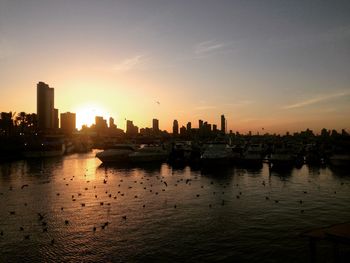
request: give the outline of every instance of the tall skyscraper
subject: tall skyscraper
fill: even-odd
[[[159,120],[157,119],[153,119],[152,122],[152,126],[153,132],[157,133],[158,131],[159,133]]]
[[[54,98],[54,88],[50,88],[47,84],[43,82],[39,82],[37,85],[37,106],[38,126],[39,130],[42,130],[55,128],[55,124],[56,120],[55,119]],[[58,112],[57,110],[57,114],[58,116]]]
[[[74,113],[67,112],[65,113],[61,113],[60,118],[60,122],[62,131],[67,134],[71,134],[75,131],[76,127],[76,114]]]
[[[178,135],[179,133],[179,128],[178,121],[176,120],[174,120],[173,125],[173,135]]]
[[[224,115],[221,115],[221,131],[224,135],[226,132],[226,120]]]

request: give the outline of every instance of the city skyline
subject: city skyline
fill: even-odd
[[[117,129],[122,130],[128,135],[145,134],[159,135],[162,131],[159,127],[159,120],[155,118],[152,119],[152,128],[148,127],[139,128],[137,125],[134,125],[133,121],[125,119],[126,127],[123,129],[118,128],[114,121],[114,117],[109,117],[108,122],[103,116],[93,115],[89,116],[95,120],[91,125],[84,123],[81,126],[76,123],[76,113],[67,112],[59,114],[59,109],[55,109],[55,89],[51,87],[45,82],[39,81],[37,84],[37,109],[36,116],[38,123],[38,131],[60,130],[65,134],[71,134],[78,130],[94,127],[96,131],[104,133],[109,128],[115,132]],[[183,124],[181,128],[176,118],[173,122],[172,134],[176,136],[181,135],[189,135],[193,132],[191,122],[187,122],[186,127]],[[212,132],[217,133],[217,125],[213,123],[213,129],[211,124],[200,119],[198,122],[198,131],[210,133]],[[226,131],[227,121],[222,113],[221,118],[221,133],[225,135]],[[230,130],[230,134],[234,131]]]
[[[91,120],[91,122],[81,122],[81,126],[76,120],[77,114],[72,112],[59,112],[59,109],[55,108],[55,89],[48,84],[42,81],[37,82],[36,99],[37,108],[36,113],[39,130],[56,130],[60,129],[65,133],[71,133],[77,130],[82,130],[84,127],[89,128],[94,127],[98,129],[104,129],[111,128],[115,130],[117,129],[126,133],[127,134],[146,134],[150,131],[154,132],[155,135],[163,130],[159,128],[159,119],[153,118],[150,126],[138,127],[132,120],[124,119],[125,127],[119,127],[116,125],[113,117],[104,117],[112,115],[94,114],[97,112],[93,111],[88,116]],[[175,135],[183,134],[193,129],[217,133],[218,131],[216,122],[213,124],[201,119],[198,120],[198,127],[193,127],[191,122],[181,123],[181,127],[177,119],[173,120],[172,130],[163,129],[164,131],[169,132]],[[220,119],[220,132],[224,134],[229,133],[238,133],[241,131],[227,130],[227,120],[224,114],[221,114]],[[261,130],[253,131],[248,129],[247,134],[269,134],[269,132],[262,127]],[[345,131],[347,129],[342,128],[338,130]],[[321,130],[316,132],[316,134],[320,134]],[[290,134],[290,131],[286,131],[286,134]],[[26,113],[22,111],[17,114]],[[87,120],[84,117],[81,121]],[[329,129],[329,131],[335,130],[337,129]],[[323,126],[322,130],[326,128]],[[310,130],[308,127],[306,130]],[[181,129],[184,131],[181,133]]]
[[[159,129],[171,131],[175,118],[179,123],[179,128],[188,122],[195,123],[200,119],[220,125],[219,115],[224,114],[229,121],[226,129],[240,132],[259,131],[282,133],[300,131],[309,128],[319,132],[322,128],[342,130],[350,127],[349,51],[350,37],[350,4],[345,1],[339,1],[335,4],[325,2],[316,4],[302,1],[294,2],[269,1],[265,2],[220,1],[162,2],[149,1],[138,3],[131,1],[104,2],[100,3],[76,1],[67,5],[42,1],[29,1],[21,4],[16,1],[0,1],[0,68],[1,86],[0,111],[15,111],[36,112],[35,84],[42,80],[56,89],[55,106],[61,112],[75,112],[78,127],[85,122],[90,126],[94,121],[94,116],[113,117],[118,127],[125,130],[125,119],[132,120],[138,127],[152,127],[152,118],[160,120]]]

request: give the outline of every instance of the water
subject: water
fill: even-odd
[[[0,231],[4,232],[0,239],[0,262],[136,262],[154,261],[163,262],[175,261],[188,262],[219,261],[262,262],[309,262],[308,240],[299,236],[302,231],[350,220],[350,171],[335,172],[327,168],[310,168],[306,166],[288,171],[270,173],[267,166],[258,169],[248,170],[234,167],[212,171],[202,171],[189,168],[175,169],[166,164],[148,167],[103,167],[98,159],[94,158],[95,153],[73,155],[62,158],[39,161],[22,161],[0,164]],[[321,245],[319,260],[326,262],[331,259],[332,249],[326,244]],[[42,222],[47,222],[47,232],[43,232]],[[41,222],[37,213],[46,215]],[[106,222],[110,222],[103,230],[102,227]]]

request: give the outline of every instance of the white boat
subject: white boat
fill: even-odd
[[[169,152],[161,146],[157,145],[144,145],[137,150],[129,154],[129,158],[131,162],[135,163],[142,162],[142,163],[147,162],[151,162],[164,161],[168,158],[169,154]]]
[[[96,157],[100,159],[103,163],[122,162],[128,162],[129,160],[129,155],[134,152],[137,148],[133,145],[131,144],[116,144],[111,147],[103,151],[96,154]]]
[[[224,163],[228,163],[229,161],[232,157],[232,149],[228,144],[224,143],[213,143],[206,145],[205,149],[203,153],[200,158],[203,165],[209,164]]]

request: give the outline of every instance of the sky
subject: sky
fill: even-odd
[[[170,131],[174,118],[179,121],[180,126],[192,121],[192,127],[198,127],[198,120],[202,119],[214,124],[220,124],[220,114],[226,115],[229,130],[244,132],[275,132],[279,133],[299,131],[308,128],[318,131],[324,127],[330,129],[350,129],[350,1],[262,0],[196,0],[141,0],[137,1],[99,0],[0,0],[0,111],[15,111],[36,112],[36,83],[42,80],[55,89],[55,107],[62,112],[77,112],[78,126],[84,121],[92,121],[94,115],[112,116],[119,128],[125,129],[125,119],[133,120],[138,127],[151,127],[153,118],[159,118],[161,128]]]

